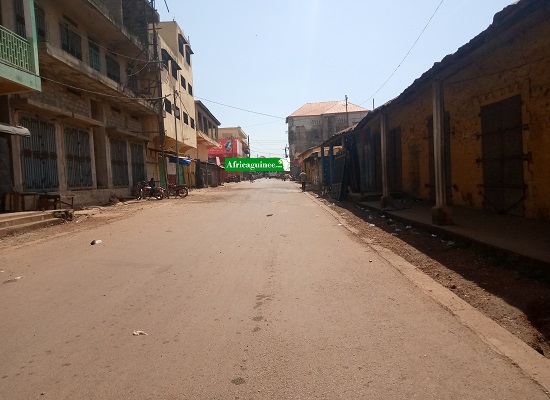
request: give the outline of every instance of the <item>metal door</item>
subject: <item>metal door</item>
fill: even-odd
[[[90,136],[88,131],[76,128],[65,127],[65,147],[67,162],[67,183],[69,189],[76,189],[89,188],[93,187],[91,164]]]
[[[111,155],[111,164],[112,178],[113,186],[120,187],[129,186],[128,165],[127,146],[127,142],[122,140],[112,138],[110,139]]]
[[[523,163],[525,159],[523,152],[521,108],[521,97],[518,95],[502,101],[481,107],[482,152],[482,159],[477,161],[483,164],[483,195],[485,208],[502,214],[523,215],[524,211],[525,186],[523,174]]]
[[[13,191],[13,172],[11,151],[10,140],[10,135],[0,133],[0,212],[5,210],[4,198],[4,194],[8,193]]]
[[[135,143],[131,143],[130,146],[131,153],[131,157],[132,173],[133,183],[136,184],[141,181],[145,181],[146,179],[145,175],[146,171],[146,168],[144,156],[144,149],[143,145]]]
[[[23,163],[24,191],[55,191],[59,188],[55,132],[55,126],[49,122],[28,116],[23,116],[20,121],[21,125],[27,128],[31,132],[31,136],[27,138],[21,138],[21,144]]]
[[[365,138],[365,187],[368,192],[382,192],[382,176],[381,172],[382,168],[381,145],[381,140],[379,132],[372,134],[368,132]]]

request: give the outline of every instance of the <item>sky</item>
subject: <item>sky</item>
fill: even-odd
[[[453,53],[489,26],[495,14],[515,1],[509,0],[281,0],[274,1],[257,0],[156,0],[156,7],[163,21],[175,20],[189,39],[194,53],[192,61],[195,99],[201,100],[224,127],[240,126],[250,139],[251,157],[284,157],[288,139],[285,118],[306,103],[343,100],[348,96],[348,101],[368,109],[379,106],[401,94],[416,79],[447,55]]]

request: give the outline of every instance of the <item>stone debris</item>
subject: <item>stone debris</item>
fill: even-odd
[[[148,335],[147,333],[141,330],[135,330],[133,333],[134,336],[147,335]]]

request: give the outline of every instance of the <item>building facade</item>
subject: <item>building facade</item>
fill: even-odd
[[[31,134],[28,129],[13,126],[16,122],[10,112],[9,105],[9,95],[41,90],[41,82],[39,76],[38,51],[34,4],[34,0],[0,0],[0,143],[0,212],[8,208],[12,208],[11,204],[7,208],[7,202],[11,202],[9,196],[14,190],[14,155],[12,149],[21,140],[20,136],[27,137]]]
[[[434,224],[452,224],[452,207],[465,207],[489,212],[550,221],[550,121],[550,60],[546,55],[550,46],[550,4],[543,0],[521,0],[507,7],[495,16],[492,24],[483,32],[427,71],[395,99],[372,111],[350,132],[346,133],[344,142],[349,159],[348,180],[362,194],[380,194],[383,206],[391,203],[392,197],[404,195],[433,202],[432,219]],[[325,142],[325,147],[336,144]]]
[[[122,197],[130,196],[135,183],[146,179],[146,148],[150,138],[150,132],[158,131],[158,113],[151,99],[153,95],[151,88],[155,73],[154,68],[150,68],[148,27],[150,22],[158,21],[158,16],[147,0],[85,0],[67,1],[42,0],[34,3],[34,12],[42,90],[11,95],[6,102],[10,121],[29,129],[30,137],[13,139],[11,148],[13,175],[12,193],[24,193],[25,203],[18,208],[33,208],[32,202],[41,197],[56,196],[70,198],[71,204],[103,203],[113,196]]]
[[[299,108],[286,118],[286,122],[288,125],[288,137],[290,160],[294,161],[297,155],[311,148],[319,145],[336,133],[344,129],[354,125],[367,115],[368,110],[361,107],[345,101],[327,101],[329,102],[308,103]]]
[[[196,116],[193,84],[192,57],[193,53],[188,39],[175,21],[168,22],[160,22],[157,26],[159,51],[162,62],[162,68],[160,72],[161,90],[164,106],[163,121],[164,135],[156,135],[153,139],[153,151],[158,157],[159,151],[164,152],[165,160],[158,163],[159,169],[159,179],[161,186],[166,187],[165,178],[171,183],[191,183],[195,165],[185,166],[176,161],[179,157],[194,158],[197,147]],[[163,173],[166,165],[167,171]]]

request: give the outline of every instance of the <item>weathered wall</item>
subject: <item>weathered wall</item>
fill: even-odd
[[[350,112],[348,113],[330,114],[315,116],[306,116],[288,117],[288,135],[291,160],[294,159],[297,155],[310,148],[319,145],[336,133],[353,125],[361,120],[368,112]]]
[[[458,71],[452,74],[448,71],[442,71],[445,110],[450,115],[450,155],[452,194],[452,204],[480,209],[484,207],[483,192],[483,162],[478,162],[482,157],[482,136],[480,112],[483,106],[519,95],[522,102],[521,111],[523,151],[526,159],[523,163],[523,177],[527,187],[524,213],[526,217],[550,220],[550,60],[546,55],[550,46],[550,23],[531,25],[527,24],[488,42],[483,48],[477,50],[465,60],[458,60],[462,64],[451,66]],[[431,82],[415,87],[414,95],[400,97],[384,110],[388,117],[388,130],[397,127],[401,128],[402,140],[403,190],[418,198],[428,199],[429,167],[428,119],[432,117],[433,111]],[[377,116],[357,133],[363,136],[369,128],[373,132],[380,131],[380,120]]]

